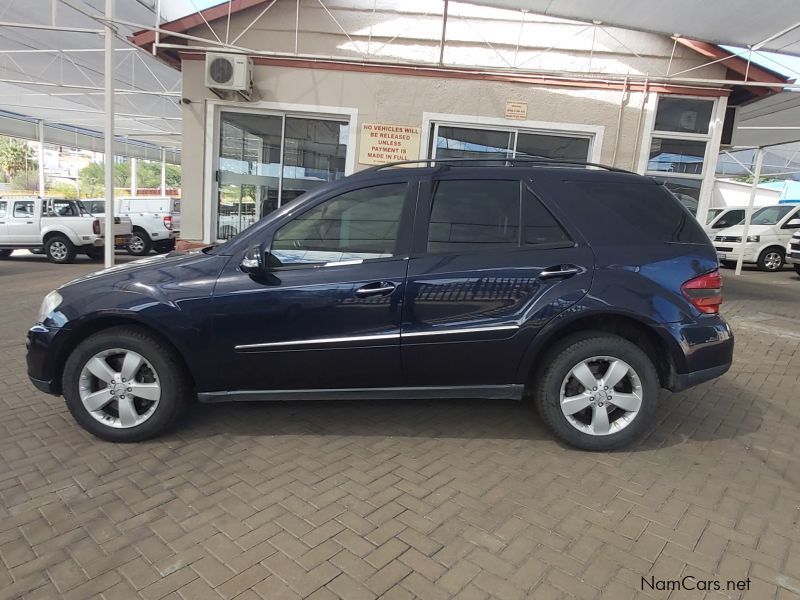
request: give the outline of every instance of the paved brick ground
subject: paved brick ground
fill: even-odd
[[[751,578],[746,598],[791,598],[800,596],[800,304],[800,279],[790,272],[772,275],[752,273],[728,285],[726,310],[738,333],[735,367],[723,379],[677,395],[664,394],[656,424],[641,444],[624,453],[584,454],[557,444],[527,409],[516,404],[469,401],[307,403],[198,407],[185,425],[166,439],[135,445],[114,445],[96,440],[74,425],[61,400],[35,392],[25,378],[23,337],[43,294],[56,285],[93,268],[88,262],[56,268],[33,256],[0,262],[0,598],[126,598],[199,600],[206,598],[539,598],[736,598],[739,592],[643,592],[641,578],[674,579],[687,575],[721,581]]]

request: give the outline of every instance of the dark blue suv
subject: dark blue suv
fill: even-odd
[[[733,335],[718,313],[722,286],[714,249],[695,218],[663,186],[641,176],[597,166],[517,159],[500,163],[456,161],[373,168],[322,187],[281,208],[226,243],[199,251],[157,256],[89,275],[59,288],[45,298],[38,322],[28,334],[28,371],[37,389],[63,395],[75,419],[91,433],[109,441],[136,441],[158,435],[172,425],[195,397],[203,402],[280,399],[471,398],[529,400],[556,435],[576,447],[595,450],[618,448],[641,434],[652,417],[661,387],[677,391],[724,374],[732,361]]]

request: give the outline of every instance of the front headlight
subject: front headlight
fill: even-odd
[[[760,235],[749,235],[747,238],[747,242],[750,243],[756,243],[760,242]]]
[[[62,302],[62,297],[58,291],[54,290],[45,296],[42,302],[39,313],[38,320],[39,323],[43,323]]]

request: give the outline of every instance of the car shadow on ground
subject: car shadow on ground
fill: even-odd
[[[259,437],[304,435],[323,436],[404,437],[422,439],[512,439],[558,443],[565,448],[548,429],[528,402],[463,399],[416,400],[271,401],[192,405],[186,418],[168,437],[186,441],[214,436],[246,436]],[[717,383],[708,383],[679,394],[662,393],[653,423],[639,441],[628,447],[624,451],[647,451],[677,445],[688,441],[705,442],[746,436],[759,430],[763,412],[759,405],[759,397],[727,377]]]

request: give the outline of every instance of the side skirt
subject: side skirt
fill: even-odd
[[[524,392],[524,384],[507,384],[505,385],[407,387],[379,388],[315,389],[257,390],[203,392],[198,394],[199,401],[206,403],[213,403],[239,401],[301,400],[372,400],[395,399],[435,399],[439,398],[458,399],[506,399],[521,400]]]

